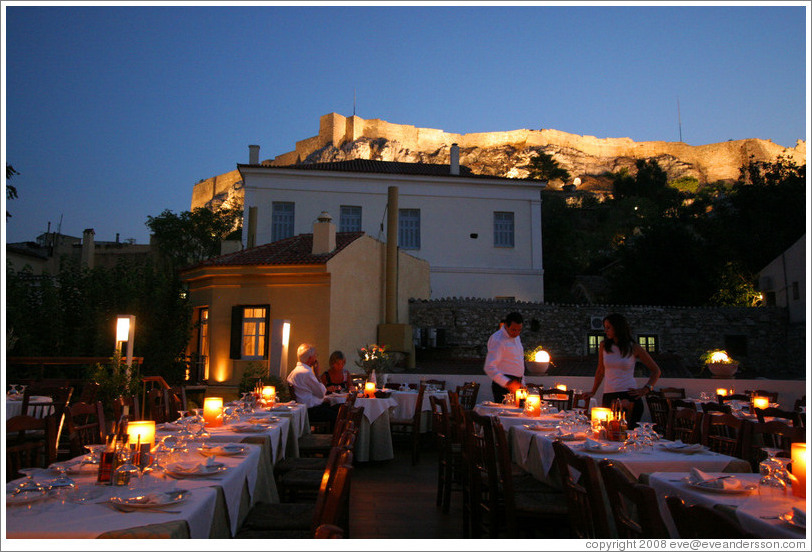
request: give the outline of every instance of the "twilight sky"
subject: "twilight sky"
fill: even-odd
[[[192,187],[198,180],[227,172],[247,161],[247,144],[260,144],[262,160],[293,150],[296,141],[317,135],[319,116],[332,112],[352,116],[354,90],[360,117],[460,133],[549,128],[582,135],[668,141],[679,140],[678,101],[684,142],[697,145],[747,138],[769,139],[790,148],[809,135],[809,3],[648,6],[644,5],[580,4],[401,6],[370,5],[318,6],[250,3],[241,7],[208,5],[44,6],[37,2],[3,2],[3,159],[21,173],[12,180],[20,197],[4,205],[11,214],[3,238],[8,242],[32,240],[49,225],[75,237],[92,226],[99,241],[134,238],[140,243],[148,242],[147,216],[190,209]]]

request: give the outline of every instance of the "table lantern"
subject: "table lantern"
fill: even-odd
[[[560,391],[566,392],[568,389],[566,384],[557,384],[556,383],[555,388]]]
[[[761,396],[754,396],[752,400],[754,408],[759,409],[764,409],[769,407],[769,398]]]
[[[793,479],[792,482],[792,494],[801,498],[806,498],[807,468],[808,455],[806,443],[791,443],[791,467]]]
[[[375,382],[368,381],[365,383],[364,392],[366,397],[372,398],[375,396],[376,390],[376,384]]]
[[[134,447],[139,441],[142,446],[148,445],[150,449],[155,445],[156,422],[152,420],[129,421],[127,425],[128,442]]]
[[[262,399],[267,403],[274,403],[276,396],[276,391],[274,386],[264,386],[262,389]]]
[[[528,390],[525,388],[518,388],[515,393],[515,398],[517,406],[524,407],[525,401],[528,396]]]
[[[532,417],[536,417],[540,416],[541,412],[541,398],[539,394],[534,393],[532,394],[528,394],[525,400],[524,412],[526,416]]]
[[[727,396],[728,394],[728,390],[724,388],[717,388],[716,391],[717,396]]]
[[[204,410],[203,414],[206,425],[212,427],[218,427],[222,425],[223,421],[223,397],[206,397],[204,400]]]
[[[594,425],[597,421],[597,423],[604,424],[612,419],[612,412],[610,408],[602,407],[595,407],[591,409],[591,419]]]

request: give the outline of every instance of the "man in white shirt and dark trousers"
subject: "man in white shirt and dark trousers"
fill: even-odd
[[[327,402],[325,402],[326,388],[319,380],[315,371],[318,367],[317,351],[313,345],[304,342],[298,347],[297,354],[298,362],[296,367],[286,378],[295,395],[297,403],[304,404],[308,409],[308,417],[311,422],[329,422],[331,431],[338,414],[338,405],[332,406]]]
[[[492,389],[495,402],[501,403],[506,393],[515,393],[516,390],[524,385],[524,374],[525,370],[523,346],[519,337],[523,327],[523,319],[520,313],[512,312],[506,316],[503,326],[488,339],[488,350],[483,371],[492,379]]]

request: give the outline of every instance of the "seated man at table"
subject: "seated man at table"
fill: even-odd
[[[327,402],[325,402],[326,388],[319,380],[315,373],[318,368],[318,355],[314,346],[304,342],[298,348],[297,353],[298,363],[294,370],[288,375],[287,380],[295,395],[297,402],[305,405],[308,409],[308,417],[311,422],[329,422],[331,430],[338,414],[338,405],[332,406]]]

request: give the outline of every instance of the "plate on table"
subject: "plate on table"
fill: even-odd
[[[276,417],[271,417],[263,416],[261,417],[253,417],[248,419],[248,422],[252,424],[269,424],[276,423],[280,421],[280,419]]]
[[[195,464],[178,462],[167,466],[167,473],[174,477],[184,478],[187,477],[208,477],[220,474],[228,469],[224,464],[217,462],[209,464]]]
[[[190,495],[190,490],[174,489],[175,490],[155,492],[126,497],[118,497],[114,496],[109,498],[109,502],[115,506],[124,506],[128,508],[159,508],[176,504],[183,502]]]
[[[236,424],[228,426],[229,430],[239,433],[261,433],[266,432],[268,428],[260,424],[243,423],[245,424]]]
[[[499,416],[510,417],[517,417],[521,415],[521,411],[516,411],[514,412],[505,410],[501,410],[497,412],[498,417]]]
[[[286,412],[292,410],[292,407],[291,407],[287,405],[281,405],[273,407],[269,411],[271,412]]]
[[[200,454],[207,456],[234,456],[244,454],[248,448],[245,445],[233,443],[229,443],[215,446],[207,445],[202,446],[199,450]]]
[[[28,492],[16,494],[10,493],[6,493],[6,502],[7,506],[22,505],[30,504],[44,499],[49,496],[47,492]]]
[[[587,452],[599,454],[615,454],[620,452],[621,443],[602,443],[599,448],[589,448],[583,447],[583,450]]]
[[[524,427],[529,430],[543,432],[548,432],[556,430],[558,428],[555,426],[549,426],[538,424],[523,424],[523,428]]]
[[[792,511],[790,511],[785,513],[778,516],[778,519],[787,524],[795,528],[805,531],[806,527],[805,520],[795,519],[796,517]]]
[[[684,454],[690,454],[703,453],[708,451],[708,448],[700,444],[670,443],[661,443],[658,449],[670,452]]]
[[[703,491],[720,494],[748,494],[757,489],[757,485],[742,485],[741,487],[733,488],[726,488],[709,485],[705,482],[692,482],[686,478],[686,483],[692,488]]]

